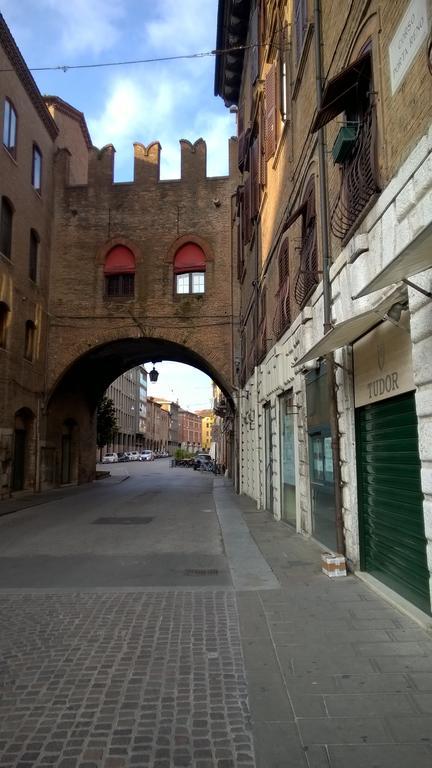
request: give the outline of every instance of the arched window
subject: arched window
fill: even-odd
[[[105,295],[108,297],[133,297],[134,293],[135,261],[134,255],[130,249],[125,246],[119,245],[111,249],[106,257],[104,266],[105,286]]]
[[[1,197],[0,222],[0,252],[9,259],[11,259],[12,233],[13,208],[10,202],[6,197]]]
[[[205,276],[206,264],[205,255],[202,249],[194,243],[187,243],[179,248],[174,257],[175,291],[178,294],[203,294],[205,291]]]
[[[27,320],[25,328],[25,341],[24,356],[26,360],[32,361],[34,357],[35,338],[36,326],[34,322],[30,320]]]
[[[0,302],[0,348],[6,348],[7,336],[7,328],[8,322],[9,308],[7,304],[3,302]]]

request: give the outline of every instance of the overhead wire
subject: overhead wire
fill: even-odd
[[[222,49],[214,49],[209,51],[197,52],[189,54],[182,54],[160,57],[156,57],[141,59],[83,64],[61,65],[55,65],[39,67],[28,67],[29,72],[58,71],[62,71],[65,73],[70,70],[89,69],[124,66],[142,64],[159,63],[182,60],[189,60],[228,54],[247,50],[253,48],[264,47],[273,41],[266,41],[262,43],[257,43],[234,46]],[[11,67],[9,68],[0,68],[0,72],[11,72],[15,69]]]

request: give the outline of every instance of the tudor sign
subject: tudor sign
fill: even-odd
[[[392,397],[415,389],[412,368],[411,343],[408,321],[408,313],[404,313],[403,318],[398,327],[386,320],[353,345],[354,363],[354,376],[355,406],[359,407]]]

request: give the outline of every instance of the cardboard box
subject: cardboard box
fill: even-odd
[[[340,555],[334,555],[330,553],[323,553],[321,557],[322,563],[322,572],[331,578],[334,578],[347,575],[346,566],[346,561],[344,556]]]

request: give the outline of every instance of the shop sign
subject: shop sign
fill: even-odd
[[[404,321],[401,320],[398,328],[386,320],[353,345],[355,406],[359,407],[390,398],[415,389],[412,367],[411,340],[409,330],[408,312],[403,314]]]
[[[409,5],[405,14],[389,46],[389,56],[392,94],[393,95],[405,77],[415,57],[423,43],[427,39],[429,26],[427,12],[427,0],[412,0]]]

